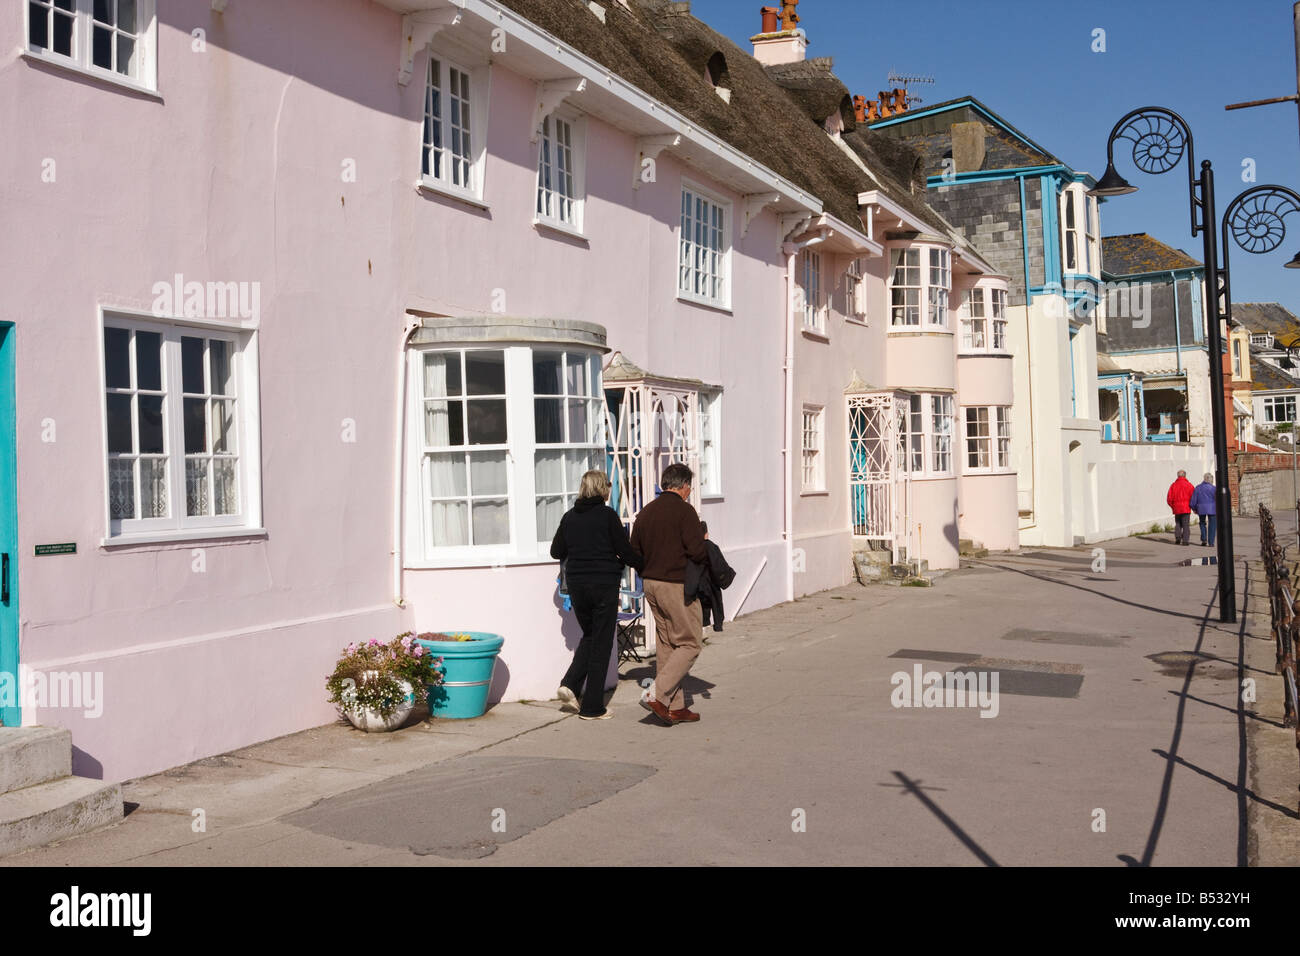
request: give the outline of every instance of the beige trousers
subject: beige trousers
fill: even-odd
[[[682,583],[644,579],[643,584],[644,593],[655,621],[656,662],[655,698],[672,710],[679,710],[687,707],[681,685],[701,650],[703,637],[702,613],[698,599],[686,606]]]

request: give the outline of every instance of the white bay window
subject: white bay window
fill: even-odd
[[[912,329],[946,330],[949,326],[948,318],[949,296],[951,284],[951,252],[946,248],[922,246],[891,249],[890,296],[890,326],[893,331]]]

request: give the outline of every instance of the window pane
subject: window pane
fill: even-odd
[[[121,30],[133,33],[137,32],[136,21],[136,0],[118,0],[117,8],[117,27]]]
[[[186,454],[199,454],[208,452],[206,432],[206,416],[207,400],[200,398],[185,398],[184,403],[184,438]]]
[[[567,502],[565,496],[539,496],[536,503],[536,519],[538,539],[541,542],[549,542],[553,538],[565,511]]]
[[[137,331],[135,335],[137,388],[144,390],[160,391],[162,387],[161,358],[162,337],[160,333]]]
[[[468,503],[464,501],[456,501],[438,502],[431,502],[432,544],[437,547],[456,546],[468,544]]]
[[[130,459],[109,460],[109,487],[110,515],[113,520],[131,519],[135,517],[134,470],[134,461]]]
[[[533,360],[534,382],[534,393],[544,395],[557,395],[562,394],[561,367],[561,353],[535,352]]]
[[[472,395],[505,395],[504,353],[500,351],[466,352],[465,359],[466,364],[467,394]]]
[[[433,448],[464,445],[463,401],[425,401],[425,443]]]
[[[427,455],[429,480],[429,497],[434,498],[462,497],[468,494],[468,487],[464,453]]]
[[[472,505],[473,535],[475,545],[509,544],[510,538],[508,500],[497,501],[474,501]]]
[[[506,418],[506,400],[470,400],[467,404],[467,420],[468,444],[504,444],[508,441]]]
[[[566,356],[566,374],[567,394],[571,395],[586,396],[590,394],[585,377],[585,363],[582,356],[570,354]]]
[[[138,405],[139,451],[144,454],[160,454],[164,452],[162,396],[139,395],[137,399]]]
[[[131,388],[129,350],[130,332],[124,329],[112,328],[104,328],[106,384],[110,388]]]
[[[219,454],[232,453],[236,450],[234,430],[234,414],[235,402],[231,400],[213,400],[211,408],[212,440],[212,452]]]
[[[143,458],[139,460],[140,474],[141,518],[168,517],[167,496],[166,458]]]
[[[112,0],[94,0],[93,9],[93,15],[96,20],[103,23],[110,24],[114,22],[112,14]]]
[[[452,353],[427,353],[424,358],[425,382],[425,396],[430,397],[455,396],[463,394],[461,383],[461,355],[457,352]]]
[[[563,399],[535,399],[534,403],[535,415],[535,442],[540,443],[557,443],[564,442]]]
[[[73,16],[54,13],[54,41],[52,50],[66,56],[71,56],[72,50]],[[70,9],[70,4],[59,3],[60,6]]]
[[[535,461],[535,489],[538,494],[555,493],[561,493],[565,490],[565,453],[561,451],[537,451]]]
[[[29,5],[29,46],[34,49],[48,49],[48,12],[36,3],[32,1]]]
[[[566,453],[567,473],[567,490],[575,495],[580,487],[582,477],[586,471],[593,469],[595,465],[593,461],[594,453],[584,450],[572,450]]]
[[[93,43],[92,60],[95,65],[107,69],[112,69],[112,30],[96,26],[93,31]]]
[[[189,517],[210,515],[210,504],[208,488],[208,478],[209,462],[207,458],[186,459],[186,512]]]
[[[119,34],[116,39],[117,46],[116,71],[124,75],[135,76],[134,57],[136,42],[133,38]]]
[[[568,430],[568,441],[572,443],[587,443],[591,441],[590,428],[590,422],[588,416],[588,401],[581,399],[568,399],[567,404]]]
[[[210,383],[211,393],[217,395],[234,395],[234,383],[230,358],[230,345],[227,341],[213,339],[209,341]]]
[[[107,398],[107,419],[108,449],[110,453],[130,453],[134,451],[132,439],[131,410],[132,399],[130,395],[110,394]]]
[[[204,374],[204,339],[186,336],[182,338],[182,387],[184,392],[201,394],[205,393]]]
[[[492,453],[476,453],[471,456],[470,474],[471,478],[471,489],[474,496],[490,494],[504,495],[508,493],[508,472],[506,452],[494,452]]]
[[[219,515],[237,514],[239,510],[236,481],[237,472],[236,461],[231,458],[218,458],[213,460],[214,494],[215,513]]]

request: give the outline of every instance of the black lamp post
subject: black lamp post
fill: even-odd
[[[1180,115],[1161,107],[1144,107],[1124,115],[1113,128],[1107,143],[1107,169],[1090,195],[1106,197],[1128,194],[1137,190],[1120,176],[1114,167],[1114,144],[1118,138],[1131,141],[1133,162],[1145,173],[1162,174],[1172,170],[1187,153],[1192,235],[1202,234],[1208,310],[1212,412],[1216,466],[1218,573],[1221,622],[1236,622],[1236,606],[1231,504],[1228,486],[1227,459],[1219,296],[1220,282],[1217,251],[1213,171],[1210,161],[1203,161],[1197,177],[1192,133]]]

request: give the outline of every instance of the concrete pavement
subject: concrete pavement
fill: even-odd
[[[340,722],[123,785],[132,812],[117,826],[0,861],[0,865],[344,865],[714,864],[1021,865],[1032,864],[1233,866],[1253,862],[1295,862],[1297,764],[1293,738],[1280,727],[1281,684],[1272,673],[1272,644],[1218,621],[1212,601],[1217,568],[1177,564],[1212,552],[1159,535],[1104,543],[1106,569],[1094,571],[1094,547],[997,554],[941,577],[933,588],[845,587],[743,617],[710,639],[688,685],[702,721],[662,728],[635,704],[646,666],[624,667],[611,721],[580,722],[553,701],[500,705],[475,722],[426,721],[389,735],[365,735]],[[981,707],[901,707],[902,680],[919,672],[998,675],[996,716],[980,717]],[[1257,524],[1238,518],[1238,557],[1257,551]],[[1239,677],[1256,678],[1258,703],[1239,704]],[[1279,532],[1295,531],[1293,516],[1279,516]]]

